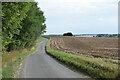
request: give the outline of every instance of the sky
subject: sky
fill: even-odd
[[[62,34],[66,32],[71,32],[75,34],[100,34],[102,33],[107,34],[114,33],[118,33],[118,4],[119,0],[34,0],[39,3],[38,4],[38,5],[44,13],[45,17],[46,17],[46,21],[47,29],[46,28],[47,33],[45,34]]]

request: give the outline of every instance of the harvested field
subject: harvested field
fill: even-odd
[[[118,38],[114,38],[100,37],[77,37],[73,36],[71,37],[63,36],[65,37],[61,36],[52,36],[52,39],[50,43],[51,48],[56,50],[65,52],[74,54],[79,55],[83,55],[88,57],[99,58],[103,58],[112,59],[116,60],[119,59],[118,54]]]

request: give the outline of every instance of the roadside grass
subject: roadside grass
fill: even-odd
[[[20,67],[22,62],[26,56],[33,53],[36,49],[36,45],[34,46],[30,49],[24,49],[16,51],[6,52],[3,54],[2,55],[2,78],[19,78]],[[35,42],[37,43],[41,41],[42,41],[42,39],[40,36]]]
[[[50,40],[52,39],[50,39],[47,44],[46,46],[46,50],[48,54],[52,56],[58,60],[64,63],[71,68],[79,72],[81,72],[91,77],[92,78],[97,79],[101,79],[99,80],[103,79],[114,80],[118,80],[119,77],[120,79],[120,74],[118,68],[118,66],[120,63],[118,60],[105,59],[97,58],[91,58],[83,56],[73,55],[75,54],[66,53],[51,49],[50,46]]]
[[[51,37],[44,35],[46,36],[41,36],[48,39],[51,39]]]
[[[35,51],[35,47],[33,50],[29,51],[26,49],[23,50],[10,52],[3,55],[2,58],[3,59],[2,62],[2,69],[3,67],[2,72],[2,78],[16,78],[20,75],[18,74],[19,72],[19,68],[22,61],[25,57],[26,56],[34,52]]]
[[[38,43],[42,41],[42,36],[40,36],[40,38],[39,36],[35,42]]]

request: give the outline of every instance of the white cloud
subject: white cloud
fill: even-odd
[[[48,29],[48,33],[51,33],[53,31],[52,28],[55,29],[56,27],[60,29],[59,30],[57,29],[56,32],[60,32],[59,33],[63,31],[75,29],[79,29],[80,27],[78,26],[81,26],[85,28],[83,29],[84,30],[80,29],[81,30],[84,32],[88,27],[93,28],[93,25],[95,29],[97,25],[98,26],[103,25],[103,27],[111,26],[111,28],[116,26],[118,21],[117,14],[118,16],[118,1],[120,0],[34,0],[38,2],[40,7],[45,13],[45,15],[47,19],[47,26],[49,26]],[[60,30],[63,28],[59,28],[61,27],[65,28],[64,30]],[[98,28],[97,28],[98,30],[100,29]]]
[[[39,6],[47,13],[48,12],[52,14],[53,13],[57,13],[57,14],[61,13],[59,14],[64,13],[64,14],[67,13],[65,14],[70,13],[79,13],[77,14],[82,13],[84,13],[88,11],[90,11],[88,10],[92,8],[95,9],[108,7],[107,8],[113,7],[117,7],[117,4],[119,0],[34,0],[38,2],[39,2]],[[113,4],[110,4],[111,3]]]
[[[112,16],[110,17],[99,17],[98,20],[99,21],[106,23],[114,23],[118,24],[118,17],[116,16]]]
[[[102,17],[98,18],[99,21],[103,21],[106,20]]]

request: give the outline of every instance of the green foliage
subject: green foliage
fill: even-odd
[[[42,41],[42,37],[40,35],[40,38],[39,36],[35,42],[38,43]]]
[[[22,48],[31,47],[33,44],[34,46],[34,43],[37,38],[38,37],[43,33],[45,32],[46,25],[44,24],[45,20],[45,18],[42,11],[37,7],[37,3],[35,2],[12,2],[6,3],[8,2],[3,2],[2,5],[2,13],[3,11],[2,20],[2,31],[3,29],[2,33],[3,47],[2,46],[3,51],[4,51],[8,50],[6,51],[17,50]]]
[[[39,37],[37,38],[35,43],[36,43],[36,45],[34,45],[34,47],[26,49],[19,50],[15,51],[7,52],[2,55],[2,78],[15,78],[19,77],[20,72],[19,68],[20,68],[21,61],[22,62],[26,56],[32,54],[34,51],[35,53],[36,47],[37,49],[37,43],[42,41],[42,37]]]
[[[70,32],[66,33],[64,33],[63,36],[72,36],[74,35]]]
[[[48,43],[46,46],[46,50],[48,54],[49,54],[58,60],[64,63],[70,67],[71,68],[75,69],[76,71],[83,72],[83,73],[88,75],[93,78],[97,79],[112,80],[118,80],[119,77],[120,79],[118,72],[118,66],[119,62],[116,60],[112,60],[97,58],[91,58],[83,56],[73,55],[75,54],[66,53],[51,49],[50,46],[50,39]]]

